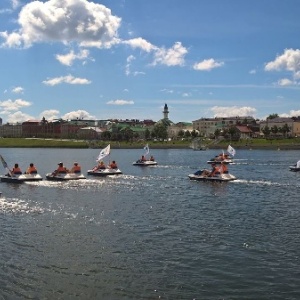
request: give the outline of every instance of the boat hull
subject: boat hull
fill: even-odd
[[[188,175],[188,177],[191,179],[189,180],[202,181],[220,182],[226,182],[236,180],[236,177],[233,175],[228,173],[226,174],[218,174],[220,175],[210,177],[201,175],[193,174]]]
[[[137,166],[153,166],[157,165],[157,162],[155,161],[137,161],[132,163],[134,164],[132,165]]]
[[[299,168],[295,166],[290,166],[289,169],[290,167],[290,171],[297,172],[299,172],[300,170],[300,168]]]
[[[21,175],[11,176],[13,177],[5,175],[1,176],[0,177],[1,182],[16,183],[22,183],[28,181],[26,182],[33,181],[40,181],[44,179],[38,174],[19,174]]]
[[[220,163],[228,164],[232,164],[233,162],[234,161],[230,159],[227,159],[223,160],[210,160],[206,162],[209,164],[214,164],[212,163],[217,164],[222,164]]]
[[[94,171],[92,170],[88,170],[87,173],[89,175],[101,177],[109,176],[113,175],[117,175],[122,174],[121,170],[117,169],[106,169],[102,170],[98,170]]]
[[[46,180],[59,181],[66,181],[75,180],[86,179],[86,177],[82,174],[70,173],[64,174],[60,174],[54,175],[51,173],[46,174]]]

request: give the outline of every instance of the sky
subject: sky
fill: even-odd
[[[232,0],[105,0],[101,1],[73,0],[24,1],[20,0],[0,0],[0,116],[5,124],[45,118],[49,120],[58,119],[151,119],[158,122],[163,116],[162,112],[165,102],[169,108],[169,118],[174,122],[190,122],[202,118],[242,116],[252,116],[261,121],[274,112],[283,117],[300,116],[300,0],[254,0],[250,1]]]

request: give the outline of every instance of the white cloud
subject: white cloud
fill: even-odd
[[[159,91],[170,94],[174,93],[174,90],[167,89],[163,89]]]
[[[97,118],[86,111],[84,110],[76,110],[78,111],[74,111],[67,113],[61,117],[65,120],[78,119],[95,119]]]
[[[158,49],[158,48],[150,43],[144,39],[139,37],[140,38],[129,39],[131,40],[125,40],[121,42],[124,44],[126,44],[130,46],[134,49],[138,48],[141,49],[146,52],[150,52],[154,50]]]
[[[48,42],[64,42],[62,43],[76,42],[83,46],[103,48],[109,48],[114,44],[119,42],[117,31],[121,22],[121,18],[111,15],[111,10],[103,5],[84,0],[49,0],[45,2],[37,1],[33,1],[25,5],[22,9],[19,15],[18,22],[21,28],[11,33],[1,31],[0,36],[5,40],[2,46],[11,47],[30,47],[33,43]]]
[[[18,111],[8,115],[7,118],[7,122],[10,123],[19,123],[27,121],[35,118],[31,116],[20,111]]]
[[[13,93],[19,94],[23,94],[24,90],[22,87],[14,87],[12,90]]]
[[[59,117],[59,111],[54,109],[49,109],[51,110],[46,110],[40,113],[39,118],[42,119],[43,117],[47,120],[49,120],[58,119]]]
[[[253,75],[256,74],[256,70],[254,69],[253,69],[249,71],[249,74]]]
[[[224,62],[218,62],[211,58],[212,59],[207,59],[200,62],[194,64],[193,67],[194,70],[205,71],[211,71],[213,69],[221,67],[224,65]]]
[[[89,56],[89,50],[83,49],[78,53],[76,54],[72,49],[68,54],[62,55],[57,54],[56,57],[56,58],[60,63],[64,65],[71,66],[75,60],[83,60],[85,61]]]
[[[11,0],[12,6],[12,7],[14,10],[18,8],[20,5],[20,1],[18,0]]]
[[[128,77],[130,75],[131,71],[130,72],[131,62],[136,59],[135,58],[133,55],[129,55],[131,56],[128,56],[126,60],[127,62],[125,69],[125,73]]]
[[[286,118],[292,117],[296,117],[300,116],[300,110],[292,110],[288,113],[277,114],[281,117],[288,117]]]
[[[215,106],[210,109],[213,113],[215,118],[216,117],[231,117],[240,116],[238,117],[247,116],[251,116],[255,115],[256,111],[256,109],[252,107],[241,107],[235,106],[227,107]]]
[[[289,86],[294,84],[296,83],[291,80],[286,78],[282,78],[284,79],[280,79],[278,82],[278,85],[283,86]]]
[[[71,75],[66,75],[68,76],[64,76],[53,78],[43,81],[44,84],[48,85],[53,86],[64,83],[71,84],[79,84],[77,85],[89,84],[92,82],[84,78],[76,78]]]
[[[293,72],[296,72],[300,70],[300,51],[299,49],[293,50],[295,49],[285,49],[283,54],[276,57],[277,58],[273,61],[269,62],[265,65],[265,70],[268,71],[276,71],[285,70]]]
[[[3,113],[11,111],[15,111],[21,109],[19,108],[27,107],[31,106],[31,103],[27,101],[20,99],[14,100],[8,99],[10,100],[0,101],[0,108],[4,110],[5,111],[1,113]]]
[[[162,48],[157,48],[155,51],[153,65],[162,64],[162,65],[173,66],[183,66],[184,64],[184,58],[185,56],[188,52],[186,48],[182,46],[181,42],[176,42],[173,46],[173,47],[168,49]]]
[[[130,100],[131,101],[123,100],[113,100],[109,101],[105,104],[112,105],[133,105],[134,103],[134,101]]]

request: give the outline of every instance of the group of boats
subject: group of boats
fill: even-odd
[[[230,144],[227,149],[227,153],[223,152],[207,161],[207,164],[211,166],[212,170],[206,169],[197,170],[195,173],[187,175],[190,180],[215,182],[232,181],[238,179],[228,171],[228,165],[233,164],[233,158],[237,152],[235,150]],[[110,155],[110,145],[101,150],[97,158],[98,165],[87,171],[88,175],[101,177],[108,176],[112,176],[122,174],[122,171],[115,165],[110,164],[106,167],[103,163],[104,158]],[[0,154],[0,159],[4,167],[7,171],[7,174],[0,176],[0,181],[12,183],[20,183],[28,181],[38,181],[43,180],[42,176],[36,172],[35,173],[13,174],[4,159]],[[86,176],[81,172],[57,172],[46,173],[46,179],[54,181],[64,181],[86,179]],[[141,166],[143,167],[152,166],[158,165],[153,156],[149,156],[149,148],[148,144],[144,147],[145,153],[138,160],[132,163],[135,166]],[[300,161],[294,165],[289,167],[291,171],[295,172],[300,171]],[[104,167],[100,167],[102,163]]]
[[[232,181],[237,179],[235,175],[230,174],[228,170],[228,165],[233,163],[232,159],[236,153],[235,149],[230,145],[229,145],[227,149],[227,153],[223,152],[208,161],[207,160],[207,164],[211,165],[212,169],[211,170],[205,169],[199,170],[192,174],[187,175],[189,176],[190,180],[202,181],[221,182]]]
[[[103,160],[106,157],[110,155],[110,143],[108,146],[101,150],[97,158],[98,165],[91,169],[87,171],[88,175],[101,177],[108,176],[112,176],[122,174],[122,173],[113,160],[114,166],[110,162],[107,167],[104,165]],[[36,181],[44,180],[42,176],[36,172],[33,173],[15,174],[9,169],[7,164],[3,157],[0,154],[0,159],[3,165],[7,172],[7,174],[0,176],[0,182],[17,183]],[[54,171],[46,174],[46,179],[53,181],[64,181],[86,179],[86,176],[81,172],[72,172],[64,171],[60,172]],[[141,158],[133,163],[133,165],[138,166],[153,166],[157,165],[157,163],[152,155],[148,160],[147,156],[149,153],[149,148],[148,143],[144,148],[146,152]]]

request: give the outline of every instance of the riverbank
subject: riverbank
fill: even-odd
[[[145,142],[141,141],[137,142],[128,142],[106,141],[91,141],[79,140],[57,139],[40,139],[34,138],[30,139],[24,138],[0,138],[0,148],[64,148],[79,149],[96,148],[101,149],[110,144],[112,149],[140,149],[145,146]],[[209,149],[219,149],[226,150],[229,144],[236,149],[244,149],[253,150],[257,149],[274,150],[300,150],[300,139],[296,138],[291,139],[281,139],[275,140],[257,139],[236,141],[222,141],[216,145],[209,142],[205,145]],[[149,147],[152,149],[190,149],[191,141],[148,141]]]

